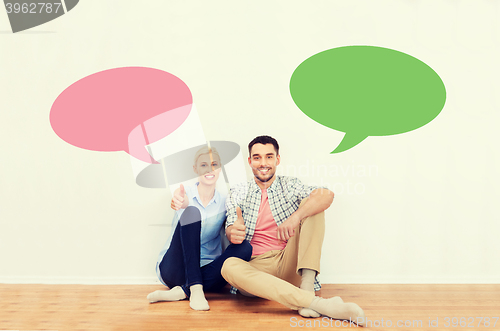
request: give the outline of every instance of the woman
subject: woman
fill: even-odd
[[[161,301],[175,301],[189,298],[191,308],[195,310],[209,310],[209,306],[203,291],[215,292],[222,289],[227,283],[221,275],[221,269],[224,262],[228,257],[236,257],[249,261],[252,253],[252,248],[248,241],[244,241],[239,245],[231,244],[222,254],[220,230],[226,218],[225,207],[225,197],[218,192],[215,187],[221,171],[221,159],[215,148],[202,147],[195,155],[193,168],[199,180],[193,187],[188,187],[185,191],[182,184],[175,192],[170,206],[177,211],[173,221],[172,234],[159,255],[157,266],[157,273],[160,280],[169,290],[152,292],[147,297],[150,303]]]

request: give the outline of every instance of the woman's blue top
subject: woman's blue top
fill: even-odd
[[[198,182],[194,186],[186,187],[186,194],[189,200],[189,206],[194,206],[198,208],[201,214],[201,222],[200,245],[201,250],[200,263],[200,267],[210,263],[222,253],[221,242],[221,236],[220,232],[223,224],[226,218],[226,214],[225,203],[226,197],[215,190],[214,195],[210,202],[204,207],[198,192]],[[157,274],[161,282],[159,270],[159,264],[170,246],[171,241],[176,228],[184,209],[179,209],[175,214],[172,223],[171,233],[168,240],[162,249],[159,255],[156,268]]]

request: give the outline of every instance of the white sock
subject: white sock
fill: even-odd
[[[316,275],[316,271],[311,269],[300,269],[301,271],[301,275],[302,279],[300,287],[301,289],[315,293],[314,292],[314,283]],[[297,311],[301,316],[306,317],[316,318],[321,316],[321,314],[309,308],[301,308]]]
[[[182,300],[187,298],[186,294],[184,292],[180,286],[177,286],[167,291],[159,290],[155,291],[151,293],[147,296],[147,299],[152,303],[160,301],[177,301]]]
[[[190,296],[190,307],[195,310],[209,310],[210,308],[204,294],[203,289],[203,285],[199,284],[195,284],[197,285],[192,285],[190,288],[191,295]]]
[[[354,322],[360,326],[363,326],[365,322],[365,316],[364,312],[357,304],[353,303],[340,303],[337,297],[326,299],[319,297],[315,297],[309,307],[310,308],[322,314],[335,319],[350,320]]]

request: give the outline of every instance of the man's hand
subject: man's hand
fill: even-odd
[[[285,242],[289,240],[289,238],[293,237],[295,233],[295,229],[300,223],[300,219],[296,216],[293,213],[292,215],[279,226],[278,225],[277,234],[277,239]]]
[[[171,202],[171,208],[175,210],[184,209],[189,205],[189,201],[187,195],[185,194],[185,190],[183,184],[181,184],[179,188],[174,191],[174,195]]]
[[[246,228],[244,222],[244,221],[240,207],[237,207],[236,211],[237,213],[237,220],[230,227],[229,235],[231,243],[236,244],[241,244],[245,238],[245,234]]]

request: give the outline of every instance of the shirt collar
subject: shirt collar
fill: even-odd
[[[260,191],[260,187],[256,184],[255,179],[256,178],[252,178],[250,181],[250,190],[255,193],[255,192]]]
[[[273,192],[277,190],[278,182],[280,180],[278,175],[275,174],[276,177],[275,178],[272,184],[267,189],[268,192],[271,191]],[[250,188],[252,192],[256,192],[261,190],[259,186],[256,184],[255,177],[251,180],[250,184]]]
[[[271,185],[268,189],[268,191],[272,191],[273,192],[277,191],[277,186],[278,188],[279,183],[278,183],[280,180],[279,176],[275,174],[276,178],[275,179]]]
[[[199,195],[198,188],[199,182],[196,182],[194,189],[194,198],[196,198],[198,202],[202,207],[203,205],[201,199]],[[207,208],[213,201],[216,205],[220,199],[220,195],[216,188],[213,197],[207,205]]]

